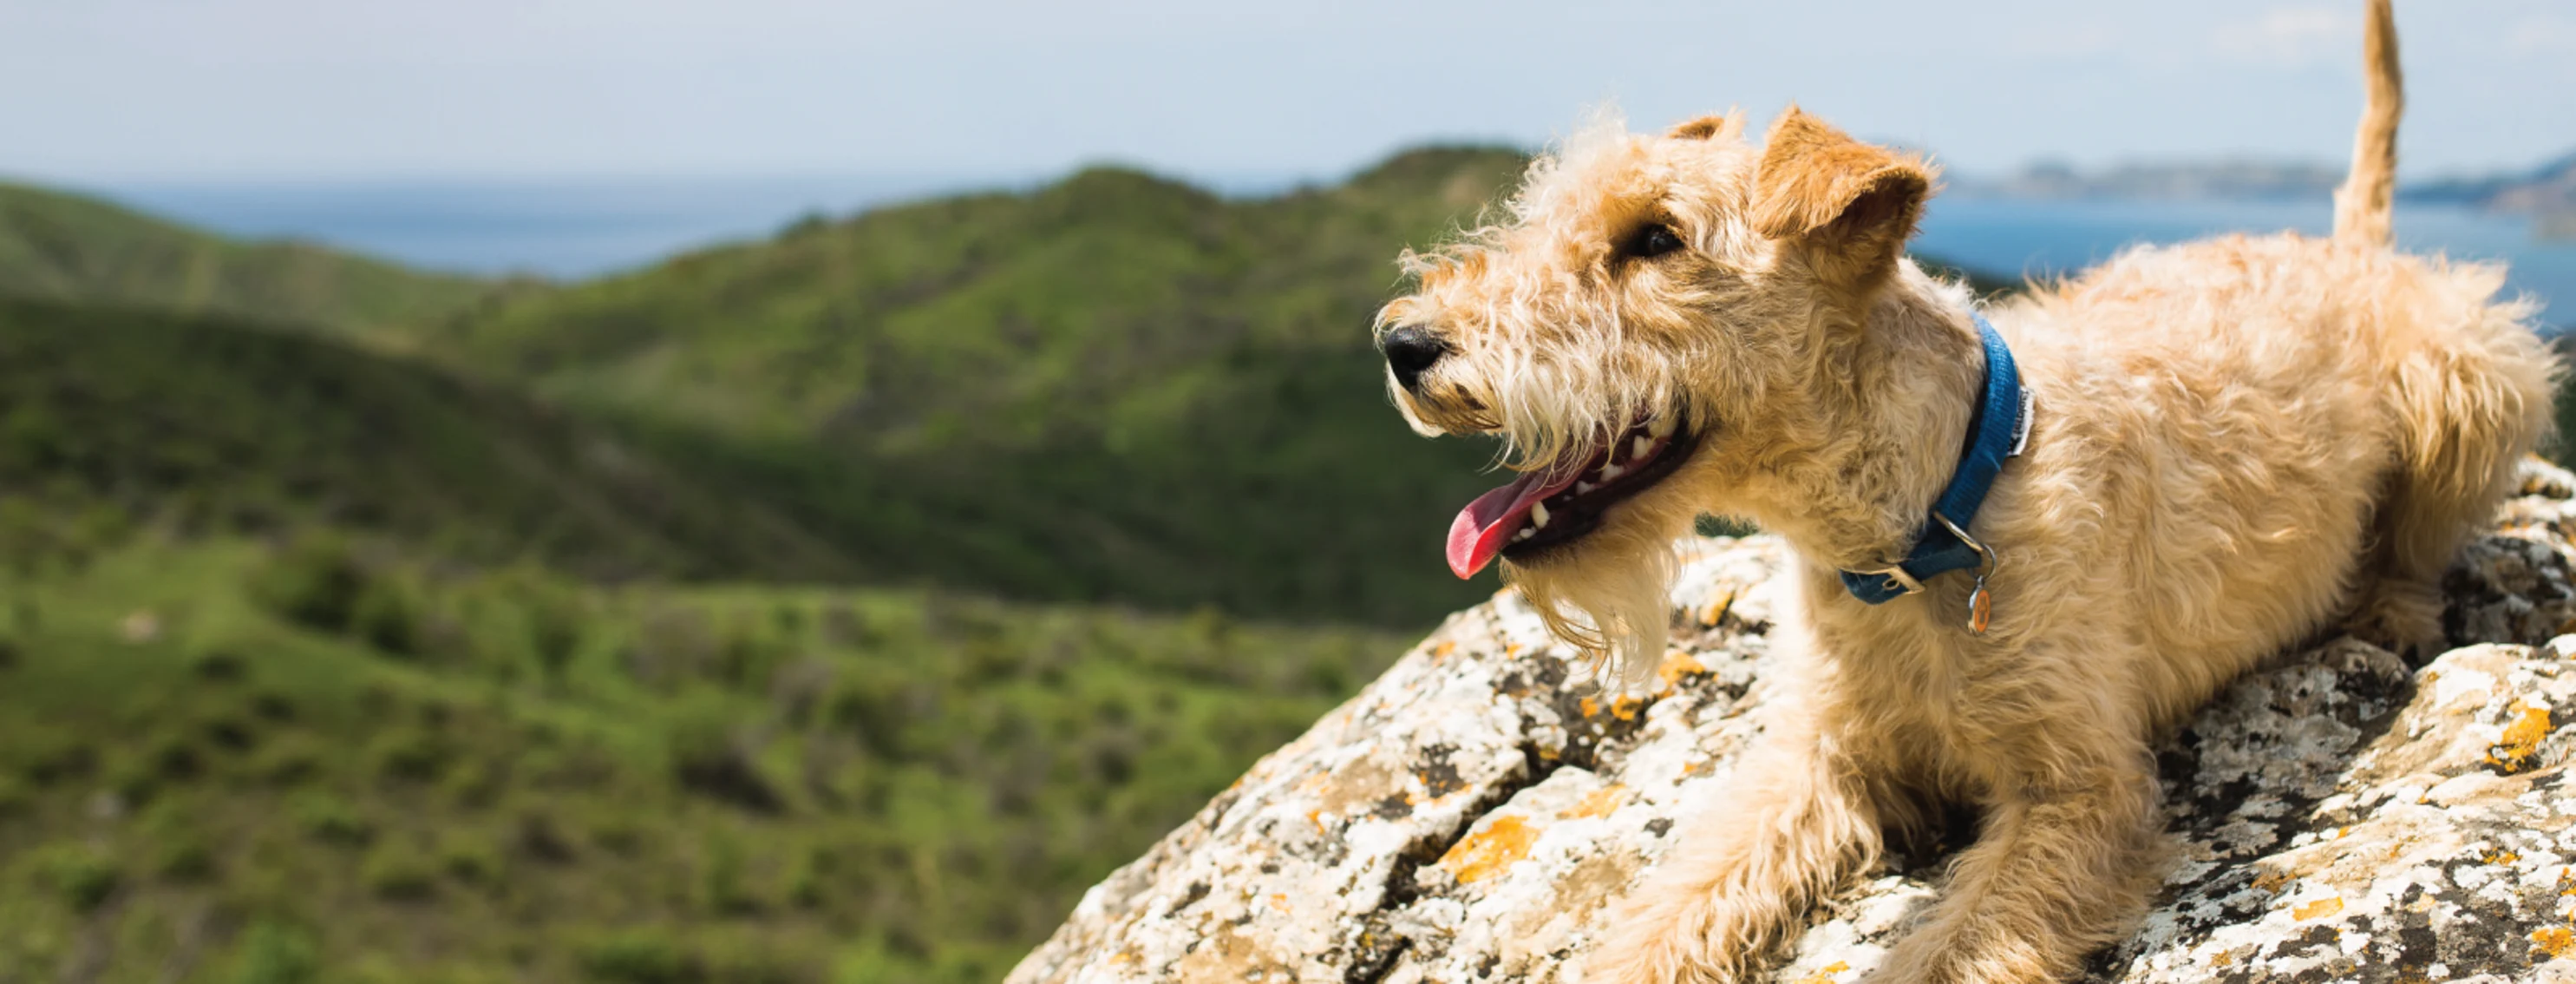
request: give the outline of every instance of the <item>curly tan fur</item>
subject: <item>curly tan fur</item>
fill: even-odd
[[[2341,622],[2398,647],[2439,638],[2434,583],[2465,532],[2501,498],[2515,461],[2544,436],[2555,367],[2495,268],[2392,253],[2386,246],[2386,159],[2357,165],[2337,237],[2243,236],[2128,252],[2077,280],[2037,290],[1985,312],[2013,346],[2038,409],[2026,453],[2008,463],[1973,527],[2000,554],[1991,631],[1965,630],[1967,576],[1935,577],[1926,592],[1870,607],[1844,593],[1835,572],[1902,557],[1956,462],[1984,368],[1967,289],[1926,274],[1900,254],[1938,175],[1925,161],[1857,142],[1792,107],[1754,147],[1734,114],[1696,120],[1654,137],[1598,125],[1533,167],[1505,222],[1408,262],[1419,288],[1385,307],[1380,328],[1434,331],[1449,352],[1396,399],[1419,430],[1501,435],[1516,469],[1557,468],[1636,419],[1674,413],[1701,444],[1677,472],[1611,510],[1591,535],[1506,570],[1561,637],[1640,670],[1663,653],[1670,544],[1703,511],[1747,517],[1793,542],[1803,564],[1795,616],[1784,620],[1765,742],[1737,771],[1729,797],[1681,840],[1610,921],[1586,980],[1619,984],[1740,981],[1800,925],[1805,909],[1879,861],[1882,838],[1920,825],[1930,804],[1965,801],[1983,811],[1978,840],[1953,861],[1941,898],[1872,979],[1894,983],[2063,980],[2091,950],[2123,934],[2157,882],[2160,836],[2151,736],[2268,654]],[[2364,125],[2394,133],[2395,63],[2383,0],[2372,22],[2372,109]],[[1669,224],[1686,247],[1649,258],[1619,250],[1645,223]],[[2393,154],[2393,141],[2364,134],[2362,156]]]

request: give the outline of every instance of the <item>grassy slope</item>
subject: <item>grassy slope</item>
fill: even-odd
[[[0,295],[254,317],[262,320],[369,331],[433,319],[454,311],[488,289],[484,283],[467,278],[425,273],[304,244],[236,242],[87,197],[0,182]]]
[[[1362,631],[1237,627],[1213,613],[1181,619],[1003,605],[950,595],[770,588],[585,587],[539,566],[492,566],[512,556],[588,575],[844,576],[837,558],[751,502],[771,493],[742,483],[825,474],[700,433],[651,432],[667,445],[703,454],[682,467],[497,385],[236,319],[0,300],[0,755],[0,979],[291,981],[316,980],[990,980],[1057,921],[1081,889],[1136,852],[1389,660],[1403,640]],[[302,542],[322,522],[388,533],[357,548],[271,550],[231,532]]]
[[[458,558],[492,562],[527,557],[596,577],[747,575],[823,578],[851,573],[843,556],[748,500],[684,474],[510,391],[416,364],[374,356],[313,336],[279,333],[234,320],[0,300],[0,546],[20,545],[58,530],[62,511],[142,517],[191,529],[263,530],[319,519],[391,532]]]
[[[233,541],[177,546],[147,538],[0,579],[0,839],[0,979],[298,981],[991,981],[1061,918],[1082,889],[1193,811],[1256,756],[1292,736],[1397,653],[1400,640],[1357,632],[1236,626],[1216,617],[1151,618],[1114,611],[1016,608],[950,596],[819,590],[588,589],[526,568],[472,576],[444,573],[316,538],[278,555]]]

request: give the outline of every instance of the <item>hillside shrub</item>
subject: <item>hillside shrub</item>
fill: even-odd
[[[264,919],[253,924],[242,936],[229,974],[229,984],[312,984],[317,981],[322,966],[316,945],[310,933],[283,923]]]
[[[75,911],[86,914],[104,904],[121,884],[123,873],[116,858],[103,847],[87,844],[55,843],[38,849],[31,859],[35,877],[50,894]]]
[[[638,930],[620,933],[595,940],[583,946],[579,958],[580,967],[587,978],[600,984],[696,984],[707,979],[704,966],[697,958],[670,940],[667,935]]]
[[[368,592],[369,578],[350,543],[340,536],[324,533],[301,536],[281,549],[253,574],[250,584],[251,597],[282,618],[318,631],[340,633],[351,627],[360,599]]]
[[[379,898],[406,902],[426,900],[434,894],[438,872],[427,858],[410,845],[379,844],[367,854],[360,868],[360,881],[367,891]]]
[[[376,828],[354,806],[339,796],[322,790],[308,790],[295,794],[290,803],[290,811],[300,826],[317,841],[343,846],[362,846],[372,839]]]

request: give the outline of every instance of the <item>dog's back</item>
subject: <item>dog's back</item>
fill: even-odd
[[[2137,628],[2166,652],[2202,654],[2171,668],[2170,709],[2182,712],[2250,661],[2347,616],[2358,634],[2403,649],[2439,646],[2438,580],[2461,540],[2504,496],[2519,460],[2547,436],[2557,365],[2530,327],[2531,304],[2499,298],[2501,269],[2400,254],[2389,248],[2395,134],[2402,97],[2387,2],[2374,3],[2365,46],[2371,81],[2352,172],[2338,194],[2333,236],[2236,236],[2129,252],[2079,279],[2044,289],[1995,312],[2033,367],[2031,377],[2048,420],[2088,430],[2073,442],[2044,441],[2067,459],[2034,472],[2091,474],[2096,494],[2128,504],[2111,512],[2153,519],[2102,535],[2127,544],[2125,578],[2149,599]],[[2061,523],[2033,521],[2027,534],[2045,539]]]

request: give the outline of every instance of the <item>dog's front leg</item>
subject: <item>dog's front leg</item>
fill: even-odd
[[[1822,731],[1814,713],[1783,707],[1759,745],[1749,753],[1717,802],[1676,835],[1681,838],[1650,876],[1615,913],[1605,941],[1591,959],[1585,980],[1591,984],[1724,984],[1750,978],[1754,964],[1798,926],[1806,909],[1852,874],[1874,863],[1881,845],[1878,812],[1861,765],[1835,749],[1845,746]]]
[[[1977,841],[1958,857],[1945,890],[1919,927],[1898,943],[1870,984],[2034,984],[2069,979],[2092,951],[2119,938],[2154,889],[2159,854],[2158,787],[2144,749],[2103,748],[2088,765],[2070,767],[2071,755],[2035,755],[2018,777],[2023,785],[1991,803]],[[2118,738],[2104,735],[2105,746],[2118,744]]]

